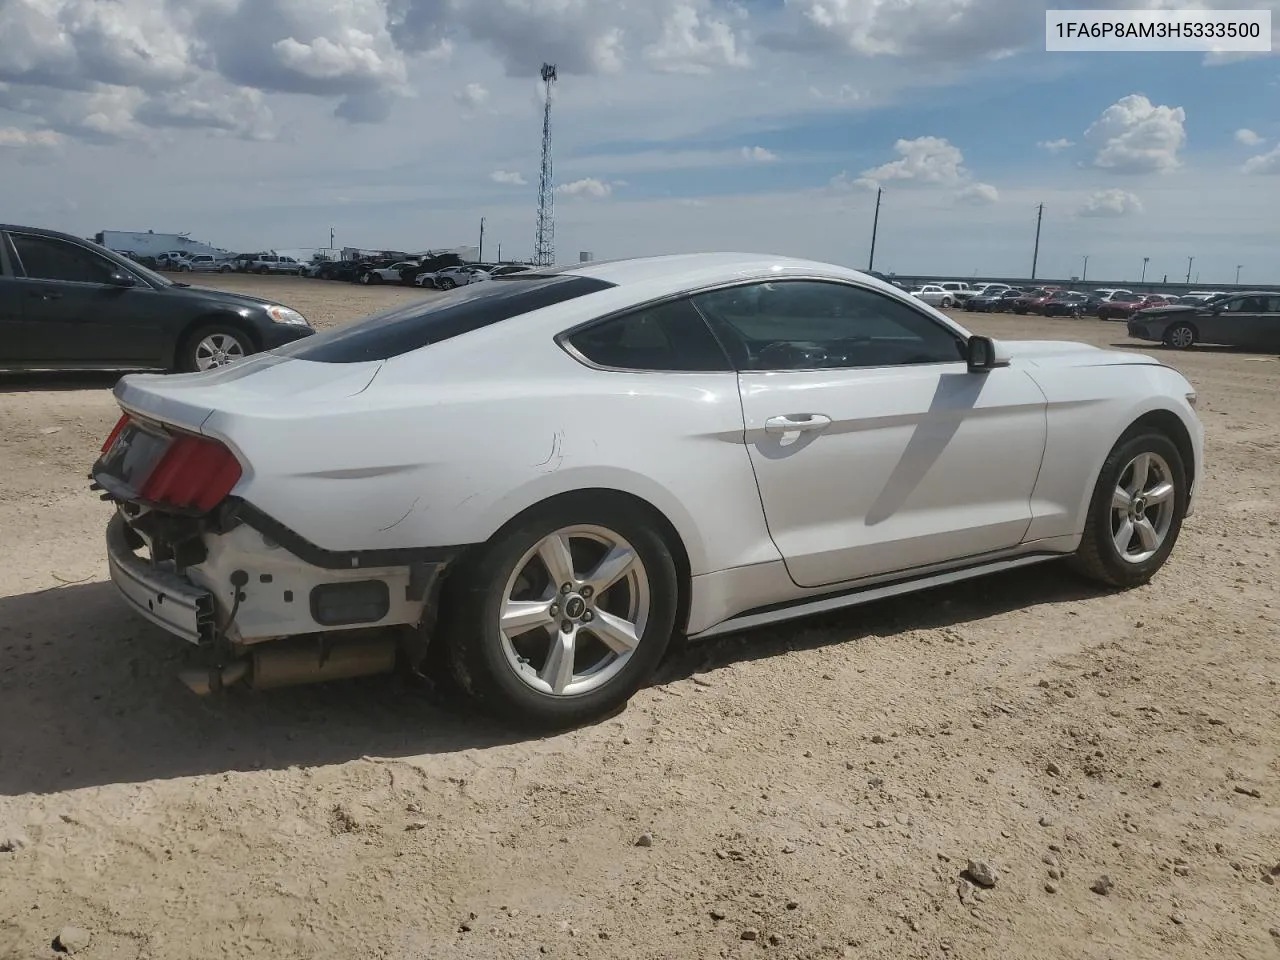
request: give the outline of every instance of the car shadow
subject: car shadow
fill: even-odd
[[[0,394],[51,391],[111,390],[123,375],[137,371],[129,368],[115,371],[45,371],[0,373]]]
[[[501,727],[454,698],[436,696],[408,677],[393,676],[261,692],[234,690],[212,698],[199,698],[179,682],[176,674],[188,661],[189,648],[127,611],[110,582],[68,585],[0,600],[0,795],[39,794],[110,784],[238,771],[338,764],[363,757],[407,757],[485,748],[532,738],[532,734]],[[675,646],[652,682],[661,686],[732,663],[905,631],[965,623],[1019,607],[1076,600],[1097,594],[1076,578],[1039,566],[777,627]]]
[[[768,628],[681,644],[660,667],[653,685],[669,684],[738,663],[842,644],[854,644],[869,637],[886,637],[918,630],[954,627],[1025,608],[1079,601],[1106,595],[1106,590],[1074,574],[1058,560],[1011,571],[999,573],[877,601]]]

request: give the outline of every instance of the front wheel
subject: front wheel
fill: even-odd
[[[951,308],[954,302],[951,298],[943,298],[941,302],[941,307],[945,309]]]
[[[200,328],[187,337],[180,352],[178,363],[179,369],[185,372],[205,371],[230,364],[242,359],[254,352],[253,344],[245,333],[232,327],[219,324]]]
[[[1171,348],[1180,349],[1188,349],[1194,345],[1196,340],[1196,333],[1193,327],[1186,323],[1179,323],[1172,326],[1165,332],[1164,343]]]
[[[1149,428],[1127,433],[1112,450],[1103,465],[1091,501],[1082,541],[1072,561],[1078,570],[1091,579],[1112,587],[1129,588],[1146,584],[1165,563],[1178,538],[1189,500],[1185,465],[1178,448],[1166,434]]]
[[[650,676],[668,647],[675,623],[678,589],[676,567],[666,542],[644,519],[607,503],[585,500],[556,506],[497,536],[455,574],[457,586],[446,596],[444,630],[453,675],[483,708],[521,727],[564,728],[604,716],[622,706]]]

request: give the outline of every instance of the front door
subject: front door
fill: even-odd
[[[1036,384],[1016,367],[971,374],[961,356],[963,338],[927,312],[871,290],[849,284],[785,279],[712,292],[694,298],[738,363],[747,443],[770,533],[796,585],[818,587],[984,555],[1019,545],[1032,521],[1031,500],[1046,441],[1046,401]]]
[[[141,281],[133,288],[120,287],[106,282],[120,267],[89,249],[59,238],[14,232],[9,235],[18,261],[16,285],[23,300],[26,360],[53,364],[94,363],[155,363],[163,353],[161,304],[156,301],[157,292]]]

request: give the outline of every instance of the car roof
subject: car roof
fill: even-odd
[[[863,277],[878,285],[885,282],[854,270],[826,263],[790,257],[762,254],[725,252],[717,253],[680,254],[606,261],[594,261],[557,269],[556,273],[597,278],[619,286],[665,281],[677,289],[740,280],[766,279],[773,277],[804,275],[836,279]]]

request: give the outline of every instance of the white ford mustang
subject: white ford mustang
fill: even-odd
[[[851,269],[773,256],[706,254],[584,264],[554,271],[535,270],[464,287],[203,374],[125,376],[114,391],[124,414],[93,469],[94,486],[116,505],[107,536],[111,576],[135,611],[207,652],[207,669],[187,682],[202,690],[243,681],[258,688],[391,670],[397,661],[441,663],[482,704],[518,723],[558,727],[600,716],[626,701],[652,673],[674,633],[703,638],[1060,557],[1115,588],[1144,584],[1170,556],[1202,470],[1203,433],[1189,382],[1153,358],[1066,342],[997,342],[973,335],[908,293]]]

